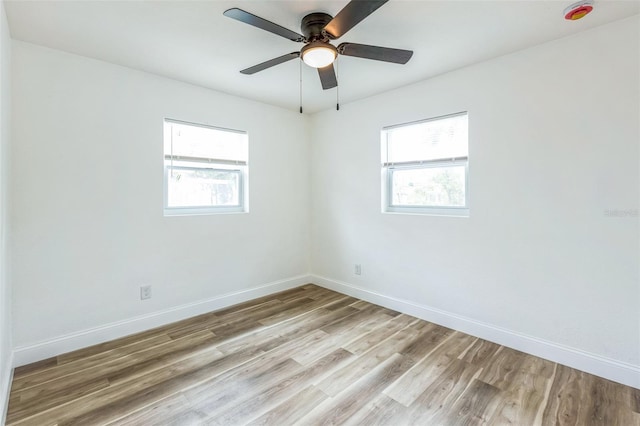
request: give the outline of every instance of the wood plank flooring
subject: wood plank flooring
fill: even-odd
[[[372,304],[312,285],[308,285],[15,369],[6,424],[11,425],[321,425],[545,425],[640,425],[640,391]]]

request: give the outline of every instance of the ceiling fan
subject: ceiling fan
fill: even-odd
[[[239,71],[244,74],[253,74],[293,59],[301,57],[304,63],[312,67],[317,68],[322,86],[324,90],[335,88],[338,84],[333,64],[338,54],[400,64],[406,64],[412,56],[413,51],[353,43],[342,43],[336,47],[329,42],[339,38],[389,0],[352,0],[334,17],[325,13],[317,12],[306,15],[301,22],[301,34],[295,32],[245,11],[237,8],[232,8],[222,13],[226,16],[283,37],[296,42],[306,43],[300,51],[292,52]]]

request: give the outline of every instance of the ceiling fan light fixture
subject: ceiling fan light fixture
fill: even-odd
[[[301,56],[304,63],[314,68],[322,68],[332,64],[335,60],[338,53],[336,48],[329,43],[320,41],[312,42],[304,46],[301,51]]]

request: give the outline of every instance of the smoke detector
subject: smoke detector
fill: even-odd
[[[564,11],[564,18],[567,20],[573,21],[581,19],[593,10],[593,0],[584,0],[579,2],[575,3],[568,7]]]

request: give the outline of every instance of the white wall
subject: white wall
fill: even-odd
[[[12,178],[14,198],[12,206],[14,307],[14,337],[18,364],[143,328],[176,318],[175,308],[274,283],[266,292],[307,282],[309,229],[308,168],[308,119],[300,114],[75,55],[13,41],[13,131]],[[250,213],[163,218],[163,121],[164,117],[249,131]],[[123,328],[121,321],[163,311],[168,315],[139,321],[136,326]],[[139,301],[139,285],[152,284],[152,300]],[[203,304],[201,310],[208,310],[216,304]],[[194,314],[189,306],[180,315]],[[112,333],[100,328],[112,324]],[[223,304],[238,299],[224,299]]]
[[[492,333],[528,338],[527,343],[548,343],[588,357],[589,353],[635,372],[640,368],[639,205],[639,23],[638,16],[437,77],[417,84],[344,106],[338,111],[326,111],[312,116],[312,270],[319,282],[358,294],[417,306],[437,317]],[[468,110],[470,131],[470,218],[382,214],[380,180],[380,134],[381,127]],[[629,210],[630,217],[609,217],[605,210]],[[362,265],[362,276],[353,275],[356,262]]]
[[[9,227],[7,226],[8,214],[9,149],[11,108],[11,41],[3,2],[0,2],[0,424],[5,416],[6,403],[10,385],[12,366],[11,293],[8,270],[9,264],[8,259],[7,244]]]

